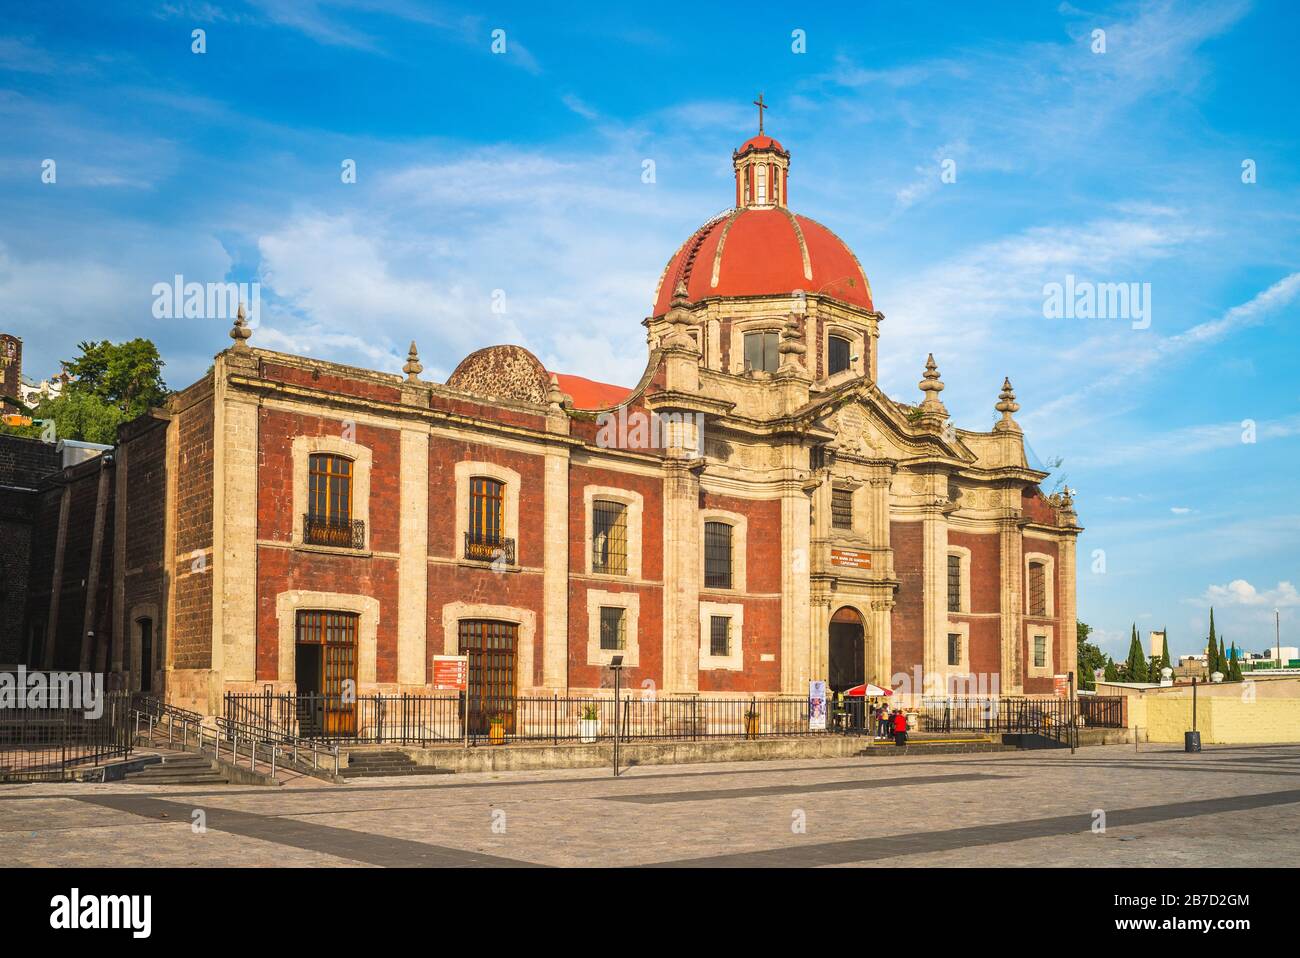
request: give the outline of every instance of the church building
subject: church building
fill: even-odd
[[[707,220],[669,257],[644,325],[647,364],[637,383],[618,387],[549,369],[519,345],[490,346],[464,358],[443,384],[424,379],[415,343],[400,375],[257,348],[242,315],[208,374],[123,430],[111,455],[65,469],[42,486],[41,536],[50,554],[35,556],[27,617],[33,666],[100,668],[183,707],[219,714],[223,693],[264,690],[336,693],[350,679],[360,692],[431,693],[434,655],[469,654],[471,708],[507,708],[512,696],[583,694],[607,686],[610,659],[622,656],[624,687],[668,697],[807,696],[810,679],[841,690],[868,680],[908,700],[923,693],[1053,694],[1059,678],[1075,668],[1077,519],[1069,494],[1046,495],[1027,460],[1011,381],[989,383],[989,405],[1001,415],[989,431],[964,430],[949,420],[935,357],[917,356],[918,396],[891,399],[876,382],[884,319],[859,259],[829,228],[790,209],[791,153],[762,131],[734,151],[735,207]]]

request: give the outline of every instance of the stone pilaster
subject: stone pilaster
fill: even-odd
[[[253,375],[257,362],[250,352],[232,350],[218,357],[215,367],[213,509],[214,524],[213,561],[213,634],[212,667],[222,682],[256,682],[257,608],[257,507],[258,401],[229,388],[226,379],[231,370]]]
[[[871,600],[871,615],[867,624],[869,631],[866,661],[867,681],[886,689],[892,688],[892,613],[895,603],[892,597],[878,597]]]
[[[1058,539],[1058,570],[1060,594],[1059,629],[1058,643],[1060,650],[1060,672],[1075,672],[1075,689],[1080,688],[1080,678],[1077,673],[1077,611],[1076,534],[1067,534]]]
[[[1023,692],[1024,670],[1022,639],[1022,578],[1023,552],[1020,526],[1017,513],[999,520],[1001,570],[1001,661],[1000,692],[1004,695],[1017,695]]]
[[[927,481],[927,495],[930,500],[922,520],[923,554],[923,627],[922,688],[912,690],[915,694],[939,693],[943,690],[931,684],[940,681],[946,669],[946,639],[947,609],[946,599],[947,551],[947,521],[941,505],[937,501],[936,482],[947,482],[943,475],[931,475]]]
[[[397,680],[400,686],[423,687],[426,681],[427,655],[429,456],[429,437],[427,428],[403,428],[400,437],[400,514],[399,533],[397,635]],[[281,676],[282,682],[290,677]]]
[[[810,630],[810,589],[809,570],[811,541],[810,518],[811,502],[801,483],[793,478],[782,483],[781,513],[782,575],[781,689],[784,694],[806,694],[809,678],[821,676],[815,673],[813,646]],[[789,444],[785,449],[786,456],[807,455],[802,449]],[[787,463],[787,472],[795,472],[794,463]],[[827,632],[825,627],[817,635],[823,638]]]
[[[547,448],[544,458],[544,518],[545,526],[542,641],[543,683],[548,690],[559,691],[568,689],[568,639],[569,519],[569,455],[567,447],[552,446]]]
[[[61,492],[59,516],[47,620],[45,644],[42,659],[42,668],[48,670],[53,667],[55,656],[66,545],[70,506],[70,487],[65,483]]]
[[[699,643],[699,594],[702,581],[699,510],[699,473],[702,463],[684,458],[670,458],[665,463],[663,519],[664,567],[663,691],[668,694],[698,692]]]
[[[107,654],[104,637],[93,635],[99,595],[99,583],[104,536],[107,516],[107,503],[109,488],[109,473],[101,454],[97,483],[96,504],[92,530],[91,552],[89,557],[85,590],[85,602],[81,635],[80,671],[89,671],[107,656],[98,654],[98,649],[102,647]],[[106,670],[111,670],[112,662],[104,662],[101,667]],[[120,657],[120,639],[114,644]]]
[[[113,613],[112,626],[114,635],[120,637],[114,644],[113,662],[107,668],[118,672],[125,666],[131,673],[128,687],[137,691],[140,686],[139,674],[133,667],[138,658],[132,654],[131,644],[135,638],[131,635],[128,611],[125,607],[125,580],[127,513],[127,491],[130,444],[122,443],[115,450],[115,477],[112,603]],[[165,634],[160,621],[157,625],[157,631]]]

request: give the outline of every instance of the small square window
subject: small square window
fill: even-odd
[[[626,610],[621,607],[600,607],[600,649],[611,651],[623,651],[626,647]]]

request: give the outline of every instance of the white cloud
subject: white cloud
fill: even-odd
[[[1261,591],[1244,579],[1235,579],[1224,585],[1210,585],[1200,597],[1204,604],[1231,606],[1258,606],[1270,608],[1296,607],[1300,605],[1300,594],[1290,581],[1280,581],[1274,589]]]

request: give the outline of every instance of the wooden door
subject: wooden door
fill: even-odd
[[[498,715],[503,717],[506,734],[512,734],[515,729],[516,664],[517,650],[517,624],[490,620],[461,620],[459,624],[459,653],[468,656],[468,707],[469,729],[472,734],[487,734],[491,717]]]
[[[319,647],[320,677],[318,689],[306,690],[300,687],[300,695],[314,693],[311,712],[315,713],[325,736],[354,736],[357,729],[357,671],[359,614],[318,610],[304,610],[297,613],[297,640],[299,645]]]

